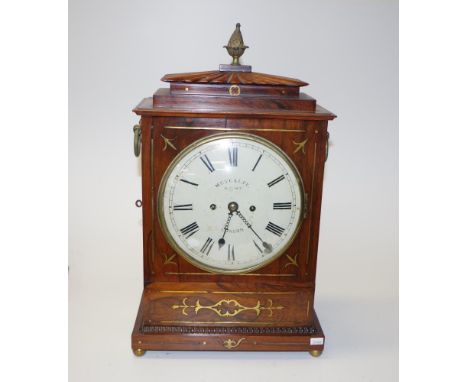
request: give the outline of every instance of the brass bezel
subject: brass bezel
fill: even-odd
[[[298,223],[292,235],[285,245],[282,250],[275,255],[254,266],[235,270],[228,270],[207,265],[193,258],[182,249],[172,237],[167,226],[162,207],[163,201],[163,194],[169,177],[181,158],[188,152],[192,151],[204,144],[220,139],[233,138],[247,139],[266,146],[276,153],[289,165],[296,180],[299,186],[300,207],[299,216],[303,216],[304,207],[304,188],[302,179],[296,165],[280,147],[268,140],[259,136],[247,133],[221,133],[202,138],[192,143],[179,152],[169,165],[162,176],[157,195],[157,213],[160,226],[166,240],[175,251],[179,255],[193,265],[201,269],[214,274],[230,274],[232,275],[251,272],[267,265],[279,258],[288,249],[295,239],[301,227],[303,219],[299,217]]]

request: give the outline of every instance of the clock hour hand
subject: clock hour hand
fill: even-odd
[[[246,219],[242,214],[241,212],[237,210],[236,212],[239,217],[262,243],[263,247],[265,248],[264,252],[266,253],[270,253],[272,250],[272,246],[271,244],[264,241],[252,227],[252,226]]]
[[[218,241],[219,249],[226,243],[224,237],[226,233],[228,230],[231,218],[232,218],[232,213],[231,211],[228,215],[228,218],[226,223],[224,227],[224,232],[222,238],[221,237]]]

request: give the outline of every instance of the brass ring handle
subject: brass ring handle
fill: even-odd
[[[329,153],[329,136],[330,136],[329,132],[327,132],[326,139],[326,146],[325,161],[327,161]]]
[[[136,157],[139,157],[140,153],[141,141],[141,126],[138,124],[133,127],[134,135],[134,153]]]

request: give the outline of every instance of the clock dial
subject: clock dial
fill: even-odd
[[[282,150],[267,140],[248,134],[221,134],[202,139],[189,146],[176,157],[163,176],[158,196],[158,214],[163,231],[167,239],[178,253],[197,266],[208,271],[223,273],[238,273],[251,271],[267,264],[282,254],[294,239],[302,219],[303,201],[303,190],[302,181],[294,165]]]

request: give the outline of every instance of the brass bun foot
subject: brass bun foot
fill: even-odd
[[[314,357],[319,357],[322,353],[322,351],[320,350],[313,350],[309,352],[310,355]]]
[[[135,356],[139,357],[143,356],[146,352],[146,350],[140,349],[133,349],[133,352]]]

